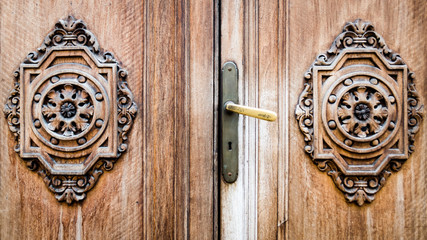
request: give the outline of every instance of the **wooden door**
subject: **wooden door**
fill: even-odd
[[[427,98],[425,81],[427,74],[426,41],[427,34],[425,25],[427,9],[426,1],[336,1],[332,0],[312,1],[289,0],[285,1],[221,1],[220,16],[221,42],[220,62],[234,61],[239,69],[239,93],[242,104],[273,110],[278,113],[278,121],[270,123],[245,117],[240,118],[240,150],[239,177],[233,185],[220,181],[220,235],[223,239],[427,239],[426,176],[427,123],[421,123],[414,140],[415,150],[397,173],[393,171],[371,203],[363,202],[363,206],[346,201],[345,196],[335,185],[331,175],[319,170],[309,154],[305,152],[306,143],[295,114],[300,94],[308,82],[305,75],[318,55],[329,50],[336,37],[341,34],[346,23],[360,19],[371,22],[377,32],[382,36],[389,48],[400,55],[410,70],[416,73],[416,88],[424,105]]]
[[[255,239],[426,239],[426,174],[427,124],[422,123],[413,140],[415,150],[398,171],[388,176],[387,183],[375,196],[375,200],[362,206],[348,202],[329,176],[318,169],[304,149],[306,145],[294,112],[305,83],[304,75],[319,54],[327,51],[346,23],[361,19],[372,23],[385,40],[389,48],[400,54],[410,70],[416,74],[415,84],[423,104],[427,100],[425,79],[427,75],[426,63],[426,4],[422,1],[304,1],[201,1],[197,0],[173,1],[1,1],[0,10],[0,102],[6,103],[14,86],[14,72],[29,53],[38,49],[57,21],[70,15],[84,21],[103,49],[111,51],[121,66],[128,71],[127,84],[139,109],[128,136],[128,149],[120,156],[112,169],[104,172],[83,200],[70,204],[58,201],[37,172],[31,171],[15,151],[15,137],[10,131],[7,118],[0,118],[0,239]],[[239,120],[239,178],[231,185],[221,179],[217,151],[218,80],[221,65],[229,61],[234,61],[239,69],[239,95],[242,104],[277,111],[278,121],[270,123],[242,116]]]
[[[0,1],[0,64],[1,68],[0,101],[3,107],[14,85],[13,73],[27,55],[38,48],[60,19],[65,19],[70,15],[85,22],[87,29],[93,33],[102,49],[112,52],[122,67],[128,71],[127,82],[139,110],[128,136],[128,150],[120,156],[113,169],[102,174],[93,189],[88,192],[84,200],[70,204],[58,201],[37,173],[29,170],[24,162],[13,149],[15,145],[14,135],[10,132],[6,118],[0,117],[0,239],[213,239],[217,237],[217,194],[216,121],[217,43],[217,1],[147,1],[143,0],[116,1]]]

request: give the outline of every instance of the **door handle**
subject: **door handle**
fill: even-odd
[[[231,62],[227,62],[223,65],[220,81],[220,101],[219,106],[221,107],[219,116],[220,120],[219,132],[220,142],[220,158],[222,166],[222,175],[225,182],[232,183],[236,181],[238,176],[238,155],[239,151],[238,132],[239,114],[245,115],[263,120],[274,121],[277,119],[277,114],[273,111],[239,105],[238,92],[238,69],[235,63]]]
[[[236,104],[231,101],[229,101],[225,103],[225,109],[232,112],[256,118],[263,120],[270,121],[274,121],[277,119],[277,115],[275,112],[258,108],[250,107],[242,105]]]

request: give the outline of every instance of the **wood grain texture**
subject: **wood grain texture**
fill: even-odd
[[[214,213],[215,166],[213,134],[214,112],[214,71],[216,71],[214,55],[214,21],[215,5],[211,2],[151,1],[146,3],[146,12],[145,60],[144,65],[146,69],[145,75],[146,119],[146,146],[144,166],[145,172],[145,217],[144,235],[148,239],[186,239],[190,238],[201,239],[212,239],[215,235]]]
[[[416,137],[416,149],[404,166],[402,170],[392,175],[383,189],[378,193],[374,202],[362,207],[353,206],[346,201],[329,176],[319,171],[304,151],[304,142],[294,118],[294,109],[304,82],[304,74],[317,55],[327,50],[346,22],[360,18],[373,23],[377,32],[382,35],[391,49],[400,54],[411,70],[415,72],[417,89],[425,102],[426,52],[426,4],[422,1],[361,1],[357,2],[328,0],[307,2],[290,0],[286,1],[222,1],[221,10],[221,63],[234,60],[239,68],[240,100],[243,104],[267,108],[278,111],[278,127],[244,117],[240,119],[240,149],[239,177],[234,184],[227,184],[221,181],[220,237],[226,239],[421,239],[426,238],[426,225],[427,211],[425,203],[427,189],[424,184],[427,170],[425,162],[426,146],[426,125],[424,121]]]
[[[425,162],[426,149],[427,125],[423,122],[416,138],[416,150],[405,163],[401,171],[392,174],[387,183],[378,193],[374,202],[362,207],[353,206],[345,201],[340,191],[336,189],[331,179],[325,174],[319,171],[304,152],[304,142],[298,130],[296,121],[290,121],[290,140],[293,144],[290,149],[289,176],[289,202],[288,239],[426,239],[427,210],[425,205],[427,188],[425,184],[427,166]],[[289,59],[290,103],[298,102],[297,92],[303,88],[303,74],[317,55],[328,49],[336,35],[340,33],[345,23],[360,18],[373,23],[377,32],[381,34],[391,49],[399,53],[410,69],[416,73],[416,83],[419,93],[423,95],[424,103],[427,98],[425,81],[427,72],[425,55],[426,51],[426,5],[424,1],[360,1],[356,3],[348,1],[323,1],[302,2],[290,0],[289,5]]]
[[[187,63],[189,70],[187,87],[190,95],[189,102],[190,106],[188,110],[189,124],[188,122],[189,134],[189,176],[189,228],[188,230],[190,239],[217,239],[218,207],[218,200],[217,196],[218,186],[218,182],[217,158],[215,152],[217,152],[216,135],[216,131],[215,124],[217,120],[216,109],[216,101],[217,93],[215,87],[218,86],[217,80],[218,74],[218,32],[217,1],[205,1],[193,0],[188,2],[189,8],[188,24],[189,34],[189,41],[187,40],[190,50],[188,56]]]
[[[253,216],[253,212],[249,213],[248,206],[248,197],[244,195],[248,184],[244,181],[248,176],[248,169],[245,163],[244,154],[245,149],[242,143],[244,139],[243,130],[243,118],[239,117],[239,160],[239,171],[237,181],[232,184],[227,184],[220,175],[220,215],[220,230],[219,237],[222,239],[249,239],[247,229],[252,227],[248,221],[248,213]],[[222,67],[226,61],[234,61],[239,70],[239,96],[241,103],[244,90],[242,79],[242,75],[244,71],[242,67],[244,52],[243,53],[244,45],[244,22],[242,21],[245,7],[242,1],[221,1],[220,12],[220,66]]]
[[[162,2],[146,2],[146,14],[145,58],[144,67],[146,67],[145,79],[146,103],[146,147],[144,163],[146,196],[145,205],[146,225],[144,229],[146,239],[155,239],[161,236],[171,239],[175,236],[175,230],[182,231],[182,225],[177,227],[175,219],[180,219],[181,223],[185,223],[185,216],[179,211],[178,204],[186,209],[186,199],[179,196],[185,186],[184,181],[188,176],[184,175],[176,182],[174,172],[182,172],[185,168],[185,164],[177,165],[178,161],[176,153],[181,150],[178,146],[177,135],[183,133],[174,131],[177,120],[175,108],[177,102],[186,107],[184,103],[186,95],[178,95],[177,78],[182,78],[181,74],[186,70],[182,68],[183,51],[176,51],[182,42],[182,27],[177,20],[180,16],[176,5],[172,0]],[[182,141],[188,141],[188,137],[184,135]],[[179,68],[176,72],[175,67]]]
[[[69,206],[56,202],[40,177],[28,170],[23,162],[13,151],[13,142],[4,118],[0,118],[1,129],[0,178],[0,239],[212,239],[216,237],[217,205],[216,162],[214,134],[215,114],[214,106],[217,65],[216,40],[217,2],[207,1],[128,1],[1,1],[0,35],[1,102],[5,101],[13,84],[12,73],[27,53],[38,47],[55,22],[69,15],[84,20],[95,35],[103,48],[112,52],[129,73],[128,82],[140,111],[135,121],[129,140],[129,148],[126,154],[122,155],[112,171],[103,174],[84,202]]]
[[[12,144],[4,118],[1,118],[2,141],[1,158],[0,186],[1,218],[0,229],[1,239],[63,239],[130,238],[142,236],[142,192],[141,143],[134,140],[142,125],[141,118],[137,118],[130,139],[132,143],[128,153],[122,156],[111,172],[104,173],[93,190],[87,197],[88,201],[70,206],[58,203],[47,189],[39,176],[27,169],[23,161],[12,152]],[[142,58],[142,52],[137,49],[142,39],[142,32],[135,30],[141,27],[141,18],[138,13],[141,6],[134,2],[121,3],[108,1],[88,2],[64,2],[40,1],[35,2],[21,1],[2,1],[1,6],[1,98],[3,102],[12,85],[12,72],[27,53],[37,48],[56,21],[70,14],[78,18],[82,18],[97,37],[102,47],[113,52],[130,73],[129,85],[131,89],[141,89],[142,70],[139,63]],[[136,104],[141,105],[142,96],[140,91],[134,91]],[[99,21],[101,15],[103,20]]]
[[[203,1],[130,1],[1,1],[0,10],[0,103],[5,101],[13,84],[13,72],[28,52],[36,49],[57,20],[71,14],[84,20],[97,37],[102,47],[112,52],[129,73],[128,82],[140,110],[131,133],[128,152],[121,157],[112,171],[103,174],[84,202],[70,206],[56,202],[38,175],[26,169],[24,162],[13,152],[13,140],[4,118],[0,118],[0,239],[216,239],[217,207],[216,131],[217,65],[217,2]],[[240,99],[244,104],[278,111],[278,122],[271,124],[240,117],[240,172],[238,181],[231,185],[221,182],[221,237],[225,239],[336,239],[427,239],[426,177],[427,123],[423,122],[415,140],[416,149],[400,171],[392,175],[373,203],[360,207],[348,204],[327,175],[319,171],[304,152],[304,140],[294,119],[294,108],[304,84],[303,75],[317,54],[325,51],[346,22],[361,18],[372,22],[392,50],[397,51],[416,75],[416,86],[426,103],[427,53],[427,4],[423,1],[348,1],[328,0],[303,2],[294,0],[282,1],[221,1],[221,63],[234,60],[240,68]]]
[[[279,83],[281,79],[279,78],[280,70],[278,69],[279,63],[279,55],[281,51],[279,43],[279,1],[259,1],[258,6],[257,27],[257,52],[255,56],[249,59],[254,61],[256,65],[253,67],[258,69],[256,77],[248,76],[249,87],[250,91],[257,91],[257,105],[258,107],[272,110],[276,112],[279,110]],[[279,122],[270,123],[265,121],[258,121],[258,124],[256,144],[258,153],[257,160],[258,171],[257,176],[258,180],[257,187],[257,230],[257,235],[258,239],[273,239],[277,238],[278,228],[278,204],[285,204],[278,202],[278,192],[279,184],[278,173],[284,169],[278,169],[279,163],[279,130]]]
[[[283,21],[285,8],[280,1],[223,1],[221,7],[221,62],[234,61],[239,69],[239,92],[240,104],[253,107],[257,107],[278,112],[278,122],[266,122],[248,117],[240,117],[239,128],[239,176],[236,183],[230,184],[221,181],[221,239],[274,239],[278,237],[279,228],[284,229],[285,215],[285,180],[284,176],[285,158],[285,151],[280,151],[282,147],[279,143],[283,124],[285,111],[280,109],[281,101],[285,98],[280,95],[284,88],[284,77],[283,70],[278,66],[283,66],[284,52],[285,45],[283,44],[285,21]],[[280,236],[284,234],[282,229]]]
[[[325,60],[318,57],[305,75],[305,87],[299,98],[295,113],[306,142],[305,151],[310,154],[318,168],[332,177],[335,184],[344,194],[347,201],[357,203],[360,207],[366,202],[372,202],[375,198],[375,194],[384,186],[389,175],[400,170],[400,167],[414,150],[413,139],[421,123],[423,108],[416,90],[414,81],[414,75],[399,56],[387,47],[384,40],[375,30],[371,23],[359,19],[354,22],[346,23],[343,32],[335,39],[334,43],[324,56]],[[357,32],[364,37],[357,39],[365,44],[358,44],[355,38],[354,45],[348,40],[356,34],[353,30]],[[383,56],[382,60],[376,57],[378,52]],[[370,43],[365,39],[378,39]],[[340,39],[346,39],[344,44]],[[370,33],[372,37],[365,35]]]

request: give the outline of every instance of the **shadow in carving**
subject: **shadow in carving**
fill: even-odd
[[[366,202],[372,202],[376,194],[384,185],[388,177],[393,172],[399,171],[402,165],[414,150],[415,135],[418,130],[423,114],[423,106],[420,102],[420,98],[415,88],[415,74],[410,71],[400,56],[388,48],[383,38],[376,32],[372,24],[359,20],[345,24],[342,33],[338,35],[329,50],[325,53],[318,56],[305,75],[305,84],[295,111],[297,121],[306,143],[305,150],[311,157],[320,170],[326,172],[333,180],[336,186],[342,191],[349,202],[354,202],[361,206]]]
[[[128,135],[137,112],[137,108],[127,84],[127,73],[110,52],[101,51],[97,39],[87,28],[83,21],[69,17],[65,20],[59,20],[54,29],[45,38],[41,47],[29,54],[14,74],[15,86],[8,99],[4,111],[10,129],[14,136],[16,143],[15,150],[27,163],[28,168],[38,173],[59,202],[65,200],[68,204],[85,199],[87,192],[93,188],[102,172],[111,170],[116,160],[128,147],[127,143]]]

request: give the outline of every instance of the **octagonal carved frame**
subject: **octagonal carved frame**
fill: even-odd
[[[402,165],[414,150],[415,135],[419,129],[423,114],[423,106],[420,102],[420,97],[415,88],[415,74],[410,71],[399,55],[388,48],[383,38],[376,32],[372,24],[359,19],[354,22],[349,22],[345,25],[342,33],[337,36],[330,49],[325,53],[318,56],[305,75],[304,89],[301,94],[295,112],[299,127],[304,136],[306,144],[304,149],[312,158],[319,170],[326,172],[333,180],[335,184],[349,202],[354,202],[361,206],[366,202],[372,202],[376,194],[384,185],[388,177],[394,171],[399,171]]]
[[[29,54],[14,74],[15,86],[7,100],[4,112],[11,131],[14,135],[16,142],[15,151],[26,161],[28,168],[38,173],[59,202],[65,200],[68,204],[85,199],[87,192],[93,188],[101,174],[106,170],[111,170],[118,157],[127,150],[127,137],[137,113],[137,107],[127,83],[127,71],[120,67],[119,63],[110,52],[101,51],[98,41],[82,20],[77,20],[70,16],[64,20],[59,20],[54,29],[46,37],[41,47]]]

